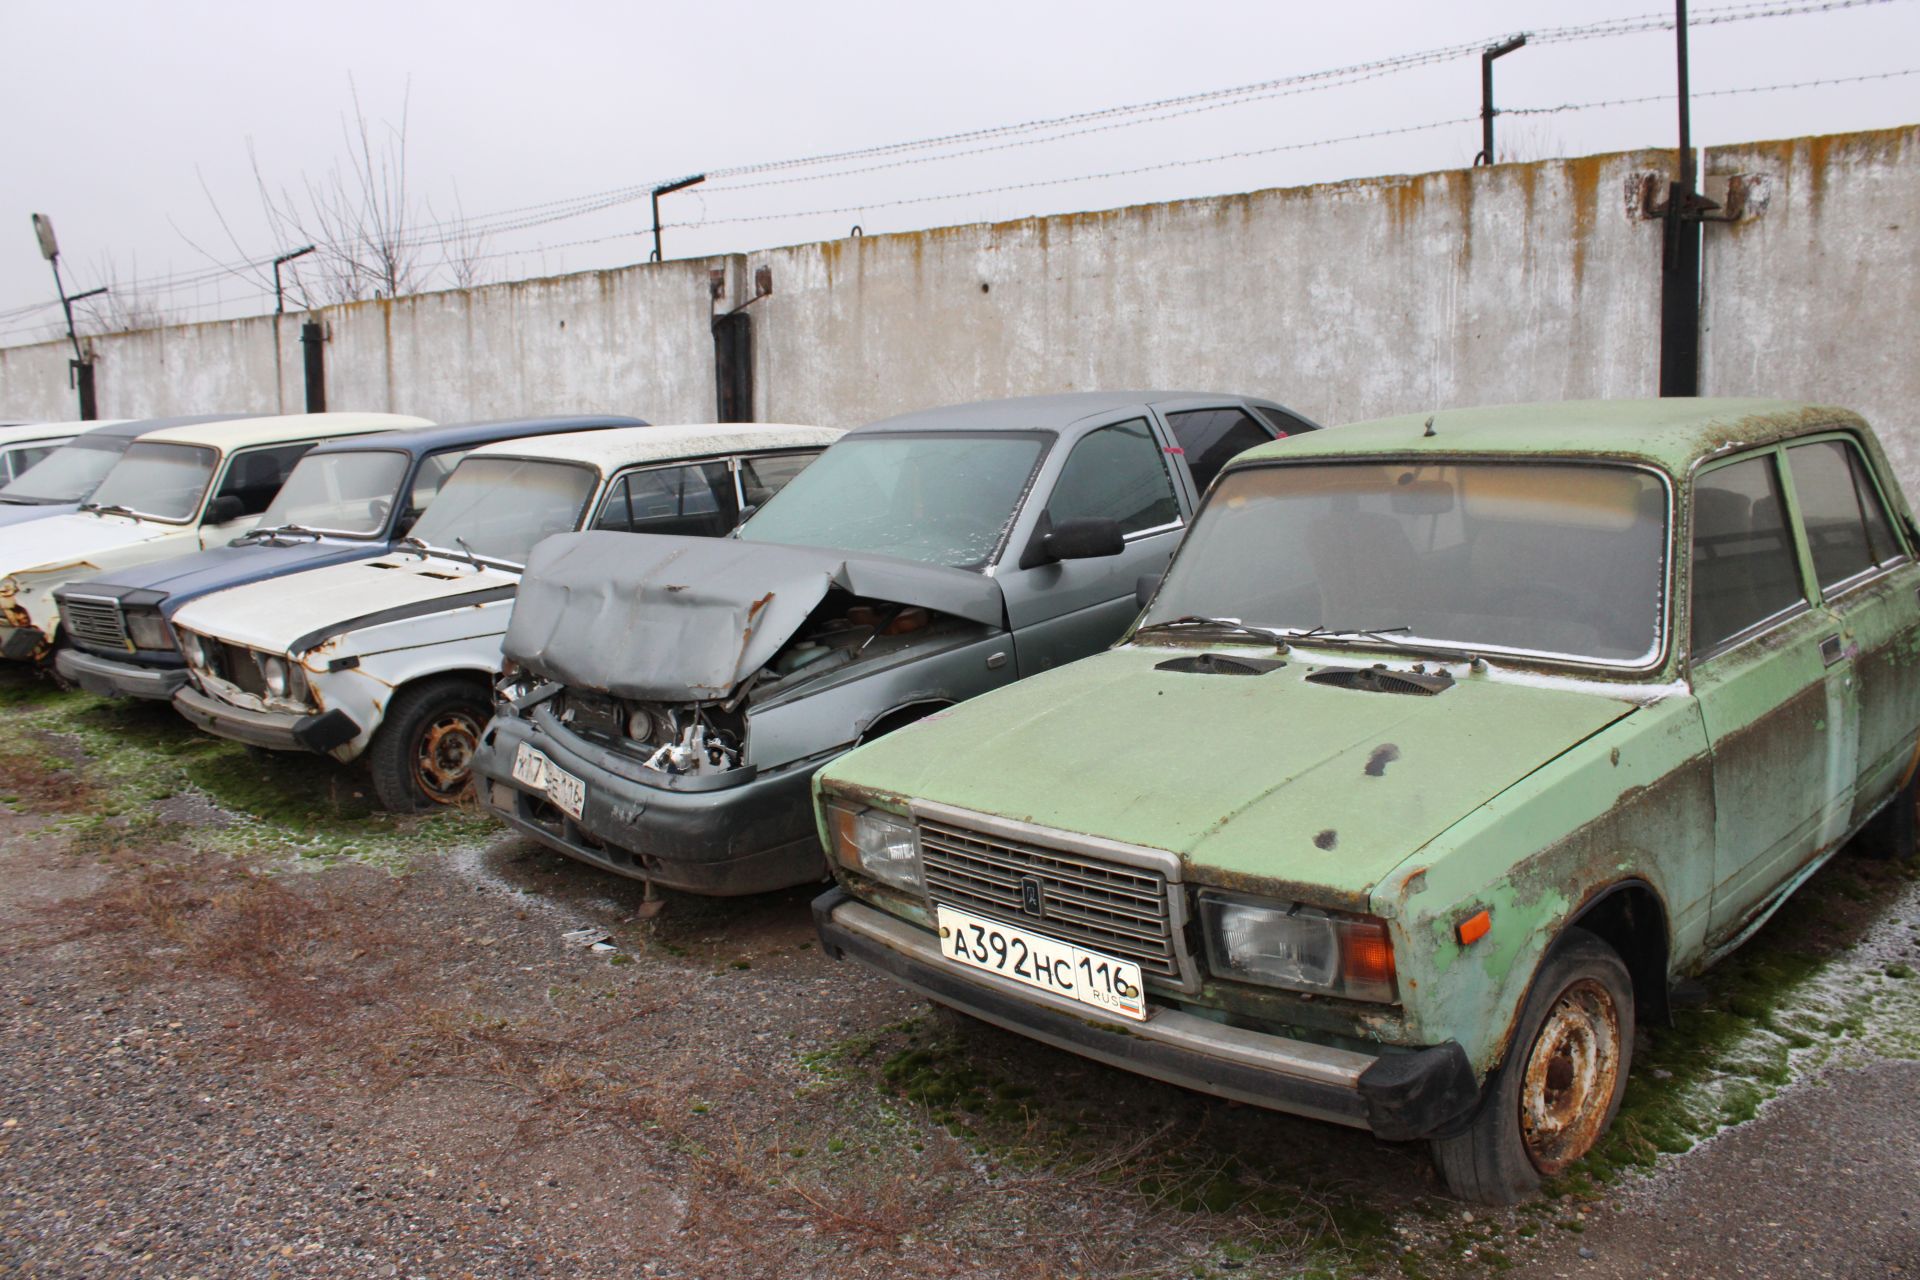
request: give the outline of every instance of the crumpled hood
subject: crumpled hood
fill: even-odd
[[[78,513],[78,503],[30,504],[0,503],[0,529],[24,523],[45,519],[54,516]]]
[[[1633,703],[1598,692],[1517,684],[1472,675],[1433,696],[1370,692],[1307,683],[1320,664],[1296,651],[1282,669],[1258,676],[1166,672],[1154,665],[1197,650],[1127,646],[1030,678],[897,731],[829,767],[829,780],[1178,853],[1208,881],[1261,890],[1246,878],[1276,881],[1267,891],[1307,886],[1301,897],[1362,910],[1373,887],[1410,855],[1462,817],[1571,746],[1634,710]]]
[[[879,555],[736,540],[602,532],[557,535],[540,543],[532,554],[504,643],[505,656],[561,683],[636,699],[672,701],[722,698],[772,659],[831,589],[950,614],[991,626],[1004,626],[1004,604],[997,582],[972,572]]]
[[[258,544],[223,546],[110,573],[88,580],[84,589],[91,593],[120,596],[132,591],[160,592],[168,597],[164,607],[169,613],[191,600],[210,593],[318,567],[374,558],[388,552],[385,542],[304,539],[284,545]]]
[[[0,575],[80,565],[114,550],[181,536],[182,526],[109,515],[75,512],[20,524],[0,532]]]
[[[311,569],[216,592],[181,607],[172,618],[176,626],[263,650],[287,652],[307,636],[343,634],[373,622],[383,612],[445,601],[448,609],[461,607],[461,598],[484,592],[512,591],[518,575],[491,567],[477,571],[466,561],[401,552],[369,559]],[[319,640],[300,645],[303,650]]]

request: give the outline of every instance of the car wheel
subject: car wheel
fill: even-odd
[[[1916,832],[1920,825],[1920,773],[1916,773],[1895,795],[1888,805],[1863,828],[1855,842],[1858,851],[1870,857],[1903,860],[1914,858],[1916,851]]]
[[[1543,1178],[1557,1175],[1588,1152],[1610,1125],[1622,1098],[1633,1052],[1634,1008],[1631,979],[1621,957],[1597,936],[1577,928],[1569,930],[1549,955],[1528,992],[1508,1055],[1487,1081],[1480,1106],[1464,1132],[1432,1141],[1434,1160],[1451,1193],[1463,1199],[1488,1204],[1512,1204],[1537,1193]]]
[[[472,782],[472,760],[491,709],[483,686],[457,678],[442,678],[407,688],[396,695],[369,747],[367,759],[374,791],[384,808],[399,813],[417,812],[458,801],[469,793]]]

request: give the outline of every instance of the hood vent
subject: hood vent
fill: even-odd
[[[1454,681],[1448,675],[1389,670],[1383,664],[1363,669],[1324,669],[1308,675],[1305,679],[1309,683],[1368,692],[1420,696],[1434,696],[1453,686]]]
[[[1266,674],[1287,665],[1283,660],[1248,657],[1207,652],[1193,656],[1176,658],[1155,664],[1154,670],[1192,674],[1253,676]]]

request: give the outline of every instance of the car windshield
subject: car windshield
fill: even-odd
[[[458,558],[471,554],[523,566],[535,544],[550,535],[575,529],[596,483],[596,474],[586,466],[557,462],[469,456],[459,464],[412,530],[410,537]]]
[[[296,465],[256,527],[265,531],[291,525],[313,531],[360,537],[375,535],[383,529],[407,469],[408,455],[390,450],[369,450],[305,455]]]
[[[218,461],[216,450],[203,446],[135,441],[94,491],[89,502],[98,507],[116,507],[135,514],[169,522],[183,522],[195,516]]]
[[[740,539],[868,552],[969,569],[982,568],[996,551],[1052,433],[901,432],[849,436],[833,445],[741,527]]]
[[[57,448],[0,489],[0,501],[34,503],[69,503],[85,500],[125,453],[131,441],[129,437],[112,437],[94,440],[83,436]]]
[[[1624,466],[1479,463],[1439,465],[1393,462],[1381,464],[1267,465],[1228,472],[1196,520],[1141,625],[1207,618],[1293,634],[1318,629],[1371,643],[1527,654],[1617,665],[1642,665],[1661,651],[1668,491],[1656,475]],[[1183,623],[1203,635],[1206,623]]]

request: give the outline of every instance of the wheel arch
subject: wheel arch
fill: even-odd
[[[1665,1024],[1670,1020],[1669,974],[1672,940],[1669,913],[1657,890],[1645,879],[1633,877],[1614,882],[1596,891],[1564,922],[1552,946],[1557,946],[1571,928],[1580,928],[1608,943],[1622,959],[1632,979],[1637,1021]]]

